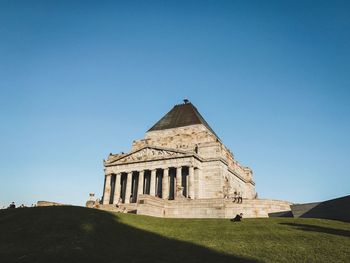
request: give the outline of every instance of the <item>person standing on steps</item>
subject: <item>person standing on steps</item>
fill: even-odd
[[[236,198],[238,198],[237,191],[234,191],[233,198],[233,203],[237,202],[235,201],[239,199]]]
[[[238,194],[238,198],[236,199],[238,199],[237,203],[242,203],[243,199],[242,196],[242,192],[239,192]]]

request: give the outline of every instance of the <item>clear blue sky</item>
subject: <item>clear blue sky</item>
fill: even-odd
[[[305,202],[322,200],[350,194],[350,1],[91,1],[10,1],[0,0],[0,207],[11,202],[30,204],[41,199],[83,205],[92,191],[101,196],[104,176],[102,160],[111,152],[129,151],[133,140],[143,138],[145,131],[185,96],[192,101],[223,141],[232,151],[239,162],[253,169],[259,197]]]

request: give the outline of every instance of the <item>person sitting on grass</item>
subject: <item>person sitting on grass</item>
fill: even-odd
[[[241,214],[237,214],[235,218],[234,218],[229,221],[236,222],[240,222],[242,220],[243,214],[244,213],[239,213]]]

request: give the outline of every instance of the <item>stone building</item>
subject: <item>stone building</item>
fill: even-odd
[[[201,115],[193,104],[184,99],[184,103],[175,106],[151,128],[146,133],[144,139],[134,141],[130,153],[110,154],[104,162],[105,170],[105,180],[101,209],[114,209],[116,205],[125,207],[129,210],[133,210],[139,213],[157,216],[172,217],[227,217],[225,201],[230,200],[235,192],[242,196],[245,204],[255,200],[256,194],[252,169],[241,165]],[[279,203],[272,212],[288,210],[289,204]],[[257,212],[251,213],[252,216],[265,216],[269,209],[263,213]],[[222,206],[220,214],[218,207]]]

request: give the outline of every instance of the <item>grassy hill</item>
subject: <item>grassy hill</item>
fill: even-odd
[[[179,263],[188,262],[322,262],[350,262],[350,223],[318,219],[293,219],[287,218],[253,219],[246,219],[242,222],[236,223],[221,219],[164,219],[128,214],[115,214],[97,210],[78,207],[40,207],[31,208],[0,210],[0,262],[85,262],[175,262]]]

